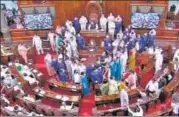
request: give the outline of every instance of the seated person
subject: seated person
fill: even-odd
[[[24,72],[23,75],[24,80],[28,81],[31,86],[32,84],[37,83],[38,85],[39,81],[37,81],[35,77],[31,74],[27,73],[29,72]]]
[[[143,110],[139,104],[137,104],[137,108],[135,108],[135,111],[132,111],[129,107],[128,105],[128,111],[131,115],[132,113],[132,116],[144,116],[144,114]]]
[[[173,108],[173,112],[174,114],[179,116],[179,88],[177,88],[177,90],[172,96],[172,101],[171,105]]]
[[[66,105],[66,102],[62,102],[62,104],[60,108],[61,110],[65,110],[68,111],[72,110],[73,106],[74,103],[72,101],[71,105]]]
[[[23,99],[26,100],[33,102],[35,102],[35,99],[30,96],[29,95],[25,93],[23,96]]]
[[[152,96],[153,97],[157,96],[158,94],[159,87],[158,84],[159,86],[157,79],[155,79],[157,78],[153,79],[150,81],[148,83],[145,88],[146,92],[147,90],[148,95]]]
[[[139,104],[143,104],[143,103],[147,102],[148,98],[146,93],[144,92],[142,92],[138,90],[139,91],[139,95],[137,101]]]
[[[162,76],[159,80],[159,88],[161,88],[169,83],[173,78],[174,73],[171,71],[171,73],[167,67],[166,69],[165,67],[164,72]]]
[[[88,46],[89,51],[93,51],[97,49],[96,44],[96,42],[92,39],[91,39]]]
[[[99,29],[98,24],[93,21],[92,20],[88,26],[88,30],[92,30],[97,31]]]
[[[170,108],[171,106],[171,97],[169,97],[169,96],[166,92],[162,91],[161,92],[159,96],[160,103],[158,103],[156,108],[158,109],[156,110],[163,111]]]

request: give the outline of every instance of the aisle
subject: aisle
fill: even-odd
[[[93,114],[92,115],[92,110],[95,106],[95,100],[94,99],[95,93],[92,88],[92,85],[90,85],[90,92],[89,96],[86,96],[82,98],[80,103],[78,116],[92,116]]]

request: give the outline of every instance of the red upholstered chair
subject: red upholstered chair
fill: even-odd
[[[36,110],[36,112],[39,114],[43,114],[42,110],[39,105],[38,107],[37,105]]]
[[[117,116],[124,116],[124,112],[120,111],[118,113],[117,111]]]
[[[54,110],[55,117],[56,116],[62,116],[62,112],[58,110]]]

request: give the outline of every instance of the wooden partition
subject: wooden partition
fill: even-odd
[[[110,14],[108,13],[113,13],[114,16],[120,15],[123,19],[123,22],[125,26],[129,25],[130,24],[131,16],[131,6],[134,5],[139,5],[161,6],[165,7],[165,11],[163,14],[163,16],[160,21],[159,26],[157,29],[157,39],[172,40],[176,41],[177,40],[178,32],[177,30],[166,30],[165,27],[166,17],[168,9],[168,0],[142,0],[144,1],[138,0],[134,0],[136,1],[131,0],[119,1],[111,0],[109,1],[102,1],[101,5],[104,13],[106,17]],[[21,0],[17,2],[20,9],[24,7],[37,6],[54,6],[55,10],[55,15],[53,19],[53,29],[55,29],[57,25],[61,25],[60,26],[64,25],[65,21],[68,20],[73,20],[75,16],[76,17],[79,17],[83,15],[86,16],[85,6],[89,1],[84,0],[72,1],[64,1],[58,0],[60,1],[54,0],[46,0],[46,2],[33,2],[33,0],[25,1]],[[15,30],[11,30],[11,35],[12,33],[13,40],[27,40],[31,39],[31,33],[34,34],[34,32],[40,33],[40,34],[44,35],[48,32],[44,31],[33,31],[23,30],[19,30],[13,29]],[[149,30],[143,29],[136,29],[137,33],[141,33],[146,32]],[[22,34],[25,37],[21,38]]]

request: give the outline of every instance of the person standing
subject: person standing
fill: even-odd
[[[81,26],[77,17],[75,17],[73,23],[73,25],[76,31],[76,33],[79,33],[81,29]]]
[[[48,34],[48,39],[50,42],[50,46],[51,44],[52,51],[55,51],[55,47],[56,49],[55,44],[55,34],[50,31]]]
[[[104,15],[105,14],[102,14],[100,20],[100,26],[102,30],[106,31],[107,19]]]
[[[86,76],[84,75],[86,74],[82,72],[81,75],[81,83],[83,91],[83,94],[84,96],[88,96],[90,92],[89,85],[88,84],[88,80]]]
[[[120,97],[121,107],[127,107],[129,104],[129,97],[127,91],[126,87],[125,89],[124,87],[120,92]]]
[[[41,52],[43,55],[44,52],[42,46],[42,41],[40,37],[36,34],[33,36],[33,41],[32,39],[33,43],[32,45],[36,47],[37,54],[39,55]]]
[[[50,77],[51,76],[53,75],[53,69],[51,65],[52,61],[52,57],[50,53],[47,53],[44,58],[44,61],[46,64],[47,71]]]
[[[79,49],[84,49],[85,47],[85,42],[84,37],[81,36],[79,32],[76,37],[76,41],[78,45]]]
[[[27,57],[27,53],[30,48],[28,48],[24,45],[26,44],[19,44],[18,47],[19,56],[20,54],[25,61],[26,64],[28,59]]]
[[[81,29],[82,31],[86,31],[86,26],[88,21],[86,17],[85,16],[81,16],[79,20],[80,26],[81,24]]]

